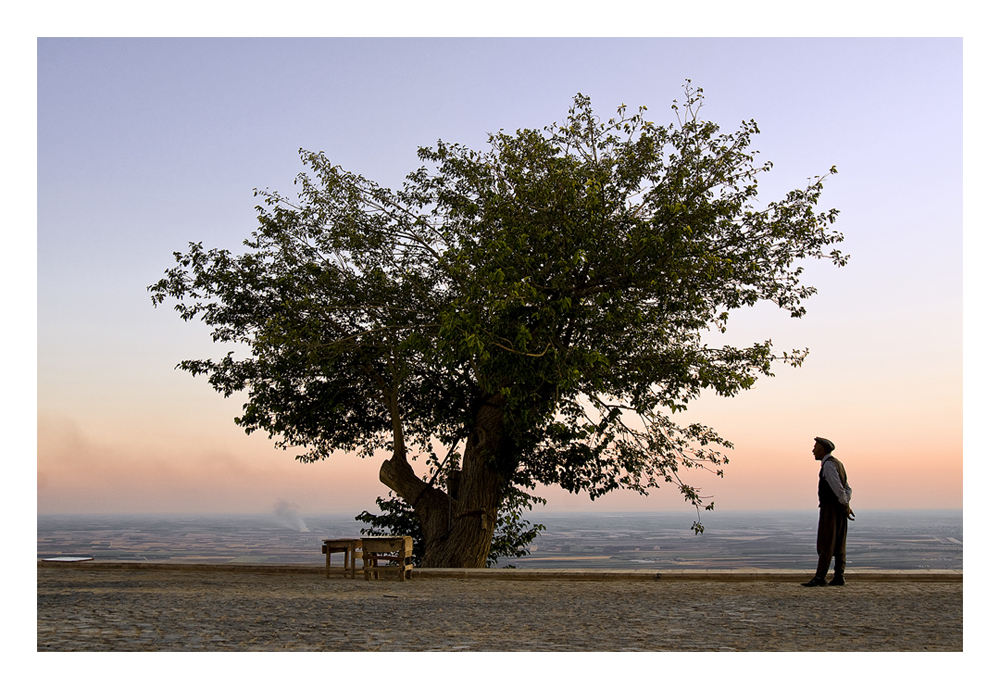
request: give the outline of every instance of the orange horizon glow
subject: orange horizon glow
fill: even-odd
[[[388,489],[377,480],[382,458],[359,458],[341,454],[311,465],[296,462],[293,451],[276,450],[265,435],[247,436],[235,426],[217,437],[204,433],[149,435],[144,442],[134,437],[95,437],[68,418],[40,414],[38,437],[38,513],[269,513],[278,502],[287,501],[304,513],[359,513],[363,510],[376,511],[375,497],[388,495]],[[837,455],[845,462],[854,492],[855,510],[962,508],[962,451],[955,449],[955,437],[935,436],[936,442],[908,442],[904,439],[859,433],[837,439]],[[714,501],[716,511],[814,509],[818,466],[811,454],[812,436],[795,430],[767,438],[740,427],[727,436],[736,443],[721,479],[711,471],[686,471],[683,480],[701,488],[706,504]],[[586,495],[572,495],[556,487],[540,487],[534,492],[547,499],[547,511],[675,511],[692,509],[672,484],[663,484],[647,497],[621,490],[592,502]],[[419,475],[427,469],[420,461],[413,466]]]

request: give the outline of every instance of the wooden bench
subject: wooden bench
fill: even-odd
[[[349,572],[351,578],[355,578],[357,556],[362,547],[362,543],[361,539],[351,538],[353,539],[325,539],[323,542],[322,551],[326,556],[326,577],[329,579],[331,570],[331,555],[334,553],[344,553],[344,563],[342,568],[336,568],[335,572],[343,574],[346,578]]]
[[[372,578],[378,579],[381,572],[391,572],[397,575],[400,581],[412,578],[413,541],[411,536],[393,536],[391,537],[366,537],[361,539],[363,555],[363,565],[365,580]],[[388,564],[382,565],[378,564],[380,560],[384,560]]]

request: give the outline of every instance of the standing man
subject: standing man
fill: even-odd
[[[854,514],[849,505],[852,493],[843,464],[831,454],[835,447],[833,441],[816,436],[813,451],[815,459],[822,462],[819,477],[819,505],[820,511],[817,540],[817,548],[819,559],[815,576],[809,581],[801,584],[806,587],[827,586],[826,576],[832,558],[835,563],[834,576],[829,585],[844,586],[844,573],[846,566],[846,541],[848,520],[854,520]]]

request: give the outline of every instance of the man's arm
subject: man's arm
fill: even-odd
[[[824,461],[823,468],[823,476],[841,504],[846,508],[848,515],[848,519],[853,520],[854,514],[849,504],[851,496],[841,481],[840,476],[834,461]]]

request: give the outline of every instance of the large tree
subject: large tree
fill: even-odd
[[[728,443],[703,424],[680,425],[675,416],[705,389],[728,397],[751,386],[779,360],[799,366],[806,351],[776,354],[770,340],[745,347],[708,346],[702,336],[712,329],[724,330],[729,312],[767,299],[797,318],[814,289],[800,282],[803,259],[824,258],[843,266],[847,257],[829,248],[843,237],[830,229],[837,211],[817,211],[823,176],[769,204],[757,203],[757,177],[772,165],[757,163],[750,145],[758,126],[750,119],[729,135],[699,116],[703,93],[688,86],[685,100],[674,105],[677,123],[661,127],[622,107],[606,121],[593,114],[589,98],[578,94],[563,124],[491,135],[485,151],[444,143],[417,150],[422,164],[396,192],[336,166],[323,153],[300,152],[309,171],[299,175],[296,198],[260,190],[259,224],[240,255],[194,243],[150,290],[155,304],[171,297],[183,320],[200,319],[212,329],[213,340],[244,345],[242,355],[182,362],[179,368],[202,375],[225,396],[242,391],[247,399],[237,423],[248,431],[265,430],[279,446],[299,448],[298,460],[312,463],[340,450],[369,456],[386,453],[379,479],[414,510],[425,538],[425,567],[483,567],[487,559],[501,501],[512,492],[552,485],[597,497],[619,488],[645,492],[663,482],[677,483],[686,501],[701,505],[699,490],[682,479],[683,468],[704,468],[721,475]],[[432,479],[420,478],[413,466],[422,460],[431,463]]]

